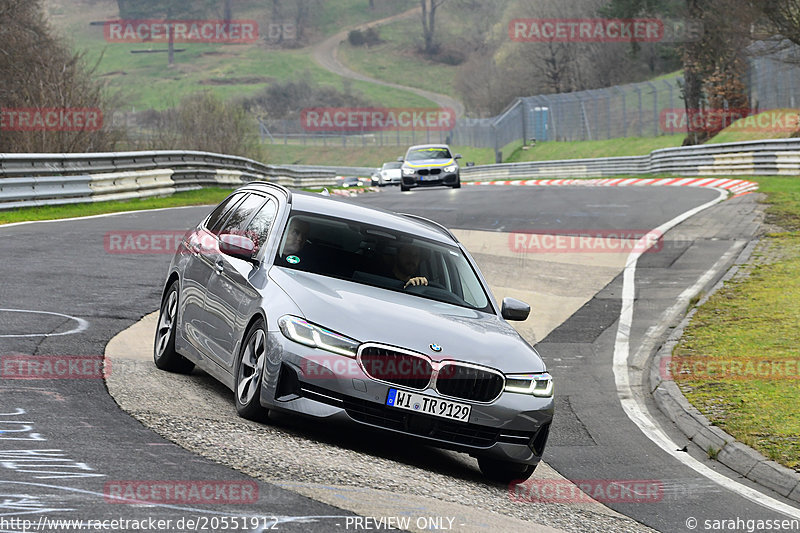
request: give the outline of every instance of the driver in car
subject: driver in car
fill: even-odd
[[[428,281],[426,277],[417,275],[421,258],[421,250],[417,247],[409,243],[404,243],[399,247],[398,252],[395,257],[392,273],[399,280],[405,282],[404,289],[410,286],[428,286]]]

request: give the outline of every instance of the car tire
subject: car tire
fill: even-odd
[[[260,319],[248,329],[244,338],[236,364],[234,393],[237,413],[244,418],[256,421],[265,421],[269,411],[260,405],[260,400],[264,366],[266,362],[267,340],[264,321]]]
[[[454,185],[452,185],[452,188],[455,189],[459,189],[461,186],[460,177],[457,177],[457,179]]]
[[[159,369],[182,374],[187,374],[191,372],[195,365],[176,351],[175,346],[177,314],[179,299],[178,282],[174,281],[169,287],[162,302],[154,342],[154,363]]]
[[[487,479],[505,484],[515,484],[520,483],[526,480],[532,475],[535,470],[537,465],[531,465],[488,458],[478,458],[479,467],[481,471]]]
[[[406,185],[401,183],[400,186],[400,188],[401,192],[405,192],[410,191],[411,187],[406,186]]]

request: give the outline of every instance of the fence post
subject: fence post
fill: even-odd
[[[659,120],[658,97],[658,91],[656,86],[652,82],[648,81],[646,83],[652,88],[653,92],[653,104],[654,126],[654,136],[658,137],[659,133]]]
[[[639,85],[635,85],[633,89],[637,92],[638,100],[638,118],[637,125],[638,137],[642,137],[643,120],[642,99],[641,89]]]

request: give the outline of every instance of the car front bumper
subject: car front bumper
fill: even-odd
[[[450,400],[471,405],[470,422],[465,423],[399,409],[385,405],[390,388],[407,389],[376,381],[366,375],[354,359],[300,346],[277,334],[271,334],[274,354],[269,358],[261,398],[261,404],[270,409],[308,416],[364,425],[418,439],[427,444],[479,456],[533,465],[540,461],[547,441],[554,408],[553,398],[540,398],[529,395],[505,392],[496,400],[487,404],[446,397]],[[436,398],[443,398],[435,390],[429,389],[420,393]],[[335,375],[329,368],[337,370]]]
[[[457,184],[459,181],[459,172],[443,173],[435,175],[421,175],[418,173],[411,175],[406,175],[402,176],[402,184],[407,187],[439,186],[444,185],[448,186]]]

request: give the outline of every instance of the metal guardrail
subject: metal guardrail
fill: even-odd
[[[125,199],[172,194],[177,191],[213,186],[236,186],[253,181],[269,181],[292,187],[332,186],[336,175],[369,176],[374,169],[370,167],[268,165],[244,158],[197,151],[151,151],[89,154],[0,154],[0,209],[30,206]],[[780,139],[660,149],[643,156],[529,162],[463,167],[461,171],[464,181],[551,178],[604,177],[620,175],[672,174],[680,176],[751,175],[800,175],[800,139]]]
[[[639,156],[510,163],[469,167],[462,168],[462,179],[480,181],[547,178],[605,177],[621,175],[672,174],[680,176],[751,175],[800,175],[800,139],[778,139],[671,148],[656,150],[647,155]]]
[[[336,171],[327,168],[267,165],[245,158],[197,151],[143,151],[135,152],[81,154],[0,154],[0,209],[94,201],[119,200],[172,194],[177,191],[196,189],[211,186],[236,186],[253,181],[270,181],[292,187],[324,186],[333,184]]]

